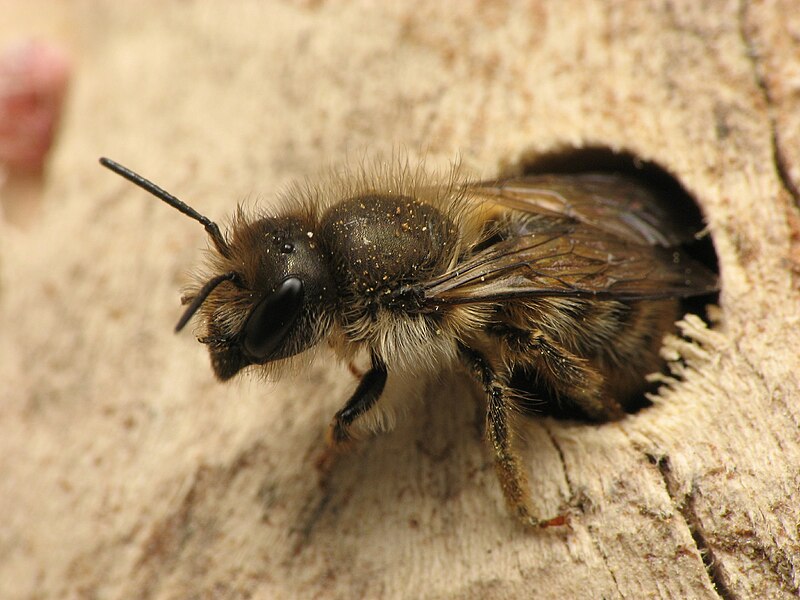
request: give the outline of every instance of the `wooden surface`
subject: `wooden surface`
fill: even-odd
[[[652,598],[789,598],[800,591],[800,296],[796,279],[800,273],[800,15],[794,2],[614,2],[563,2],[385,3],[220,3],[201,1],[144,4],[73,1],[59,15],[58,32],[68,38],[78,60],[62,130],[33,219],[0,221],[0,598]],[[711,330],[690,317],[667,349],[683,379],[663,391],[655,406],[621,422],[598,427],[541,419],[525,425],[526,457],[541,513],[575,506],[571,527],[526,533],[507,515],[480,433],[480,393],[454,373],[423,385],[394,432],[369,441],[337,467],[328,493],[321,492],[313,466],[328,420],[355,385],[351,375],[326,354],[292,380],[271,383],[245,379],[227,386],[214,382],[204,349],[187,334],[173,336],[180,290],[206,242],[202,229],[97,166],[97,156],[110,155],[152,178],[212,217],[221,218],[247,197],[269,203],[281,186],[344,160],[401,148],[437,167],[460,155],[467,169],[487,178],[546,152],[589,145],[627,151],[661,165],[681,181],[704,209],[721,262],[720,318]],[[13,12],[21,32],[52,19],[44,9]]]

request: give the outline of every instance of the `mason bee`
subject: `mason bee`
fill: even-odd
[[[339,358],[349,363],[362,352],[369,357],[370,368],[362,375],[354,393],[332,419],[327,440],[332,454],[354,439],[357,422],[378,409],[387,379],[422,376],[461,365],[484,391],[487,405],[486,433],[505,500],[512,514],[528,527],[562,524],[565,518],[539,519],[532,507],[529,485],[515,446],[513,421],[519,414],[560,413],[596,421],[620,419],[646,389],[645,375],[662,367],[659,351],[663,336],[674,328],[682,299],[712,293],[717,289],[716,275],[681,249],[696,233],[672,217],[669,204],[631,177],[606,173],[524,176],[493,181],[461,182],[455,171],[441,181],[403,166],[334,179],[320,188],[293,188],[280,207],[267,214],[250,215],[240,208],[225,235],[217,224],[151,182],[110,159],[102,158],[100,163],[203,225],[213,243],[205,273],[184,298],[185,310],[176,327],[178,332],[196,315],[200,316],[200,342],[208,346],[214,375],[224,382],[250,366],[275,376],[297,356],[327,340]]]

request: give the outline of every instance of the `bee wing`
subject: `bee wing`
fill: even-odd
[[[696,232],[678,219],[669,205],[631,178],[613,174],[597,173],[586,174],[528,176],[492,182],[475,183],[467,187],[473,201],[484,202],[488,201],[518,211],[554,217],[565,217],[635,243],[671,247],[692,241]]]
[[[581,296],[613,298],[627,300],[688,297],[717,291],[717,277],[708,269],[676,247],[693,239],[693,230],[674,216],[666,204],[632,179],[610,174],[532,176],[470,185],[466,189],[468,201],[479,203],[489,221],[508,217],[505,234],[447,272],[422,284],[415,292],[420,293],[425,304],[466,303],[543,296]]]
[[[422,284],[421,290],[425,305],[446,303],[460,304],[507,299],[518,299],[541,296],[592,296],[628,300],[694,296],[714,292],[717,288],[716,275],[678,249],[667,249],[633,243],[579,223],[559,229],[529,234],[500,241],[481,251],[452,270]]]

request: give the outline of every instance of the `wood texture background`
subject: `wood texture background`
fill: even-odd
[[[796,280],[800,272],[800,14],[794,1],[626,1],[405,3],[206,1],[145,3],[75,1],[26,5],[5,0],[2,36],[36,30],[61,38],[73,49],[77,66],[63,124],[39,200],[29,197],[31,219],[0,221],[0,593],[3,598],[790,598],[800,592],[800,294]],[[98,167],[97,156],[108,155],[142,172],[216,219],[247,197],[269,203],[283,186],[343,160],[403,148],[412,156],[426,152],[430,166],[446,165],[459,153],[467,168],[487,178],[542,153],[589,145],[624,150],[662,165],[682,182],[703,208],[719,255],[722,277],[719,322],[710,330],[693,318],[682,324],[688,339],[669,342],[667,351],[683,360],[682,381],[663,391],[655,406],[619,423],[597,427],[540,419],[525,426],[526,450],[537,505],[545,515],[568,503],[577,511],[570,527],[527,533],[508,517],[479,430],[482,417],[478,391],[458,374],[428,383],[393,433],[370,440],[338,466],[329,493],[320,491],[313,466],[328,421],[355,383],[327,354],[292,381],[217,384],[202,349],[189,334],[172,336],[180,289],[206,242],[201,228]],[[15,201],[8,186],[0,194],[6,204]]]

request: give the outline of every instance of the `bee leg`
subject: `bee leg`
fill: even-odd
[[[541,332],[534,332],[531,336],[531,347],[537,372],[542,375],[551,389],[572,403],[591,420],[604,421],[622,418],[625,414],[620,404],[607,394],[603,375],[592,366],[588,360],[576,356]]]
[[[365,374],[361,369],[359,369],[353,361],[349,361],[347,366],[349,371],[350,371],[351,375],[357,379],[361,379]]]
[[[338,444],[346,442],[351,439],[349,428],[355,420],[370,410],[382,394],[387,378],[387,369],[385,364],[373,354],[372,361],[372,368],[364,374],[359,383],[357,388],[344,407],[337,412],[331,424],[330,435],[333,444]]]
[[[512,327],[503,327],[502,331],[495,332],[524,366],[530,365],[543,380],[556,397],[554,400],[571,404],[587,418],[594,421],[604,421],[622,418],[625,414],[620,404],[607,393],[603,375],[587,360],[572,353],[541,331],[536,330],[531,332]]]
[[[356,419],[369,411],[380,397],[383,391],[388,374],[386,366],[381,359],[373,355],[371,368],[361,379],[356,390],[342,408],[335,415],[329,427],[327,437],[327,448],[317,461],[317,468],[323,473],[327,473],[332,467],[338,454],[352,441],[350,427]]]
[[[460,351],[464,361],[478,381],[483,385],[487,398],[487,437],[494,451],[496,472],[509,510],[526,526],[539,528],[566,524],[566,517],[561,515],[548,519],[542,519],[534,515],[530,503],[531,494],[527,478],[522,468],[520,460],[512,445],[513,435],[510,422],[513,411],[513,407],[507,395],[507,388],[487,360],[478,352],[464,345],[460,345]]]

